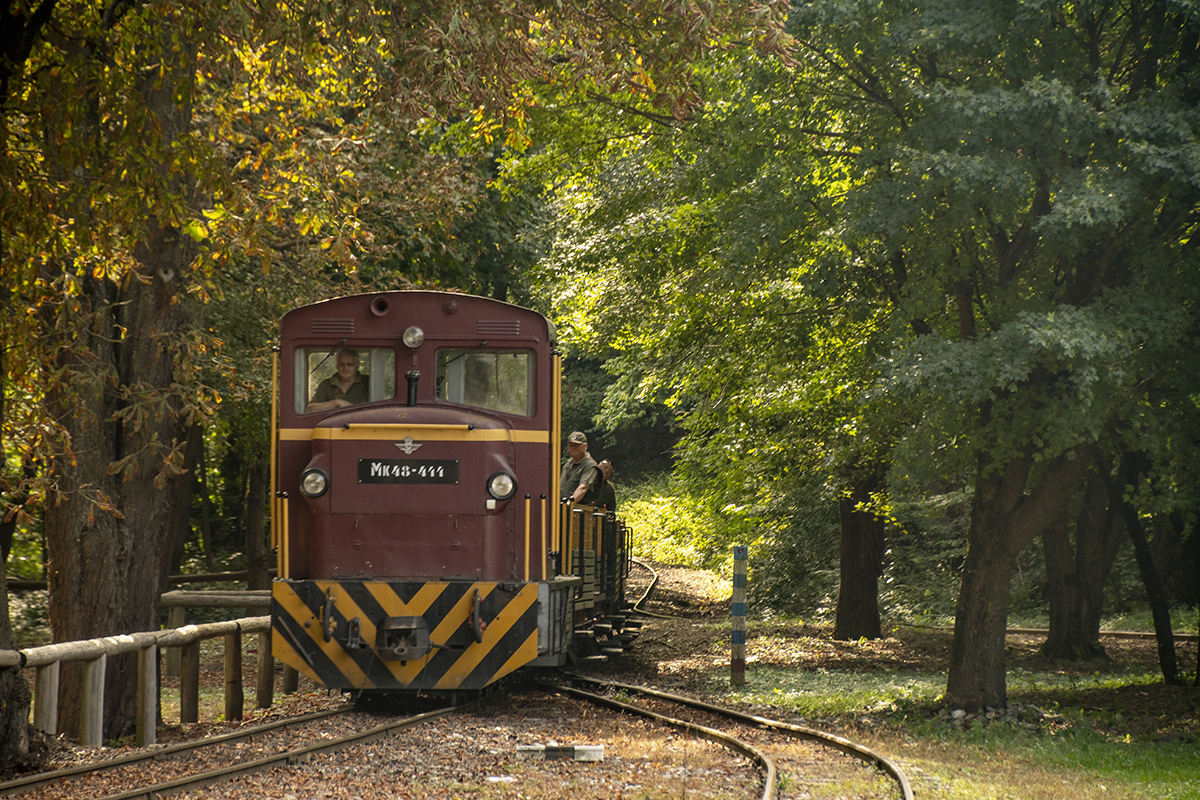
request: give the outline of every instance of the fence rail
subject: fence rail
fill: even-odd
[[[260,616],[192,625],[183,624],[183,612],[187,607],[270,608],[270,590],[247,592],[169,592],[162,595],[163,605],[170,608],[171,627],[164,630],[126,634],[12,650],[0,650],[0,668],[35,669],[33,726],[53,736],[57,731],[60,664],[65,661],[83,661],[79,744],[94,747],[103,744],[103,716],[106,666],[108,657],[135,652],[138,656],[136,744],[143,747],[156,741],[159,684],[157,664],[159,649],[168,648],[168,660],[177,655],[176,673],[180,678],[180,723],[197,723],[199,708],[200,641],[224,638],[224,703],[226,720],[241,719],[243,712],[242,635],[258,635],[256,704],[260,709],[272,706],[274,687],[274,662],[271,656],[270,616]]]

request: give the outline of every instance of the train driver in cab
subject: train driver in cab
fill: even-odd
[[[333,410],[368,401],[369,396],[368,378],[359,371],[360,358],[357,351],[347,348],[342,348],[336,354],[336,372],[319,383],[306,409],[309,413]]]
[[[579,431],[575,431],[568,436],[567,445],[570,460],[564,465],[560,478],[560,488],[563,493],[571,492],[570,499],[577,504],[588,504],[595,501],[596,489],[602,480],[600,471],[595,460],[588,454],[588,445],[586,435]]]

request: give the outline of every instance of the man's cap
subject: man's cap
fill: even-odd
[[[567,443],[583,444],[587,444],[587,438],[581,431],[575,431],[570,434],[567,439]]]

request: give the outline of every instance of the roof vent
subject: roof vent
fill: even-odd
[[[521,332],[520,320],[512,319],[506,319],[502,320],[477,320],[477,335],[488,337],[501,336],[519,336]]]
[[[350,318],[313,318],[310,323],[310,333],[318,335],[333,335],[352,334],[354,331],[354,320]]]

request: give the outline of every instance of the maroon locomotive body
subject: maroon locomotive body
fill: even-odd
[[[275,656],[326,686],[355,690],[475,690],[525,665],[561,665],[577,643],[577,629],[613,613],[620,605],[613,576],[602,583],[613,588],[596,603],[596,580],[584,572],[604,543],[611,543],[604,562],[624,565],[625,536],[586,533],[592,517],[559,503],[560,369],[553,326],[537,312],[485,298],[441,292],[400,291],[340,298],[295,309],[281,321],[278,394],[276,400],[273,529],[279,556],[279,576],[273,587],[273,649]]]

